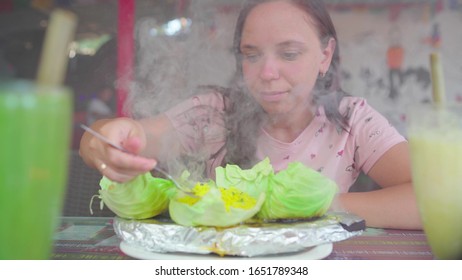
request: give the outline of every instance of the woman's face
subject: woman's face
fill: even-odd
[[[287,1],[272,1],[257,5],[249,14],[244,25],[241,40],[240,48],[242,55],[242,67],[244,80],[251,94],[269,115],[302,112],[310,109],[311,101],[311,93],[320,72],[324,73],[328,70],[335,47],[333,38],[326,47],[322,46],[312,21],[308,14],[293,4]]]

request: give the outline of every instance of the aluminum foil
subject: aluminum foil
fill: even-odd
[[[269,223],[248,223],[229,228],[199,227],[187,227],[176,224],[167,218],[162,218],[143,220],[128,220],[116,217],[113,224],[117,236],[127,243],[142,248],[146,251],[160,253],[174,252],[204,254],[215,253],[221,255],[241,256],[252,257],[266,255],[297,252],[318,245],[341,241],[362,234],[365,228],[364,220],[354,215],[343,213],[328,213],[322,217],[309,221],[289,221]]]

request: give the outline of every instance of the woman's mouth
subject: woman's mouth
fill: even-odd
[[[260,97],[261,95],[262,100],[266,101],[267,102],[277,102],[281,100],[286,96],[288,92],[286,91],[270,91],[266,92],[261,92]]]

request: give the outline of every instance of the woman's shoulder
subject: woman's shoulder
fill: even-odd
[[[369,127],[378,126],[385,126],[389,125],[389,122],[384,115],[368,103],[367,99],[362,97],[354,96],[348,96],[343,98],[339,108],[339,111],[344,117],[352,131],[360,130],[365,126]]]
[[[216,86],[199,86],[195,94],[192,99],[196,104],[212,106],[212,107],[223,110],[226,108],[228,101],[227,97],[229,89],[224,87]]]
[[[358,108],[366,106],[369,106],[366,99],[362,97],[356,96],[352,96],[348,95],[343,97],[341,102],[340,103],[340,111],[342,111],[347,108]]]
[[[221,88],[217,87],[208,86],[206,87],[200,87],[194,94],[171,108],[164,113],[170,117],[183,114],[192,110],[213,109],[211,110],[220,112],[225,110],[227,103],[227,99],[224,92],[225,88]]]
[[[379,114],[377,110],[372,107],[365,98],[356,96],[345,96],[342,100],[339,107],[339,112],[348,119],[360,117],[365,115],[374,114]]]

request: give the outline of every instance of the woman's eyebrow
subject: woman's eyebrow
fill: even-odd
[[[307,45],[304,43],[299,41],[293,40],[289,40],[277,44],[278,47],[293,47],[291,46],[300,47],[304,47]]]
[[[245,45],[241,45],[240,49],[243,50],[254,50],[258,49],[257,47],[252,45],[246,44]]]
[[[306,47],[306,44],[300,41],[294,40],[288,40],[277,44],[278,47]],[[258,47],[253,45],[247,44],[243,44],[245,45],[241,45],[240,49],[243,50],[253,50],[258,49]]]

